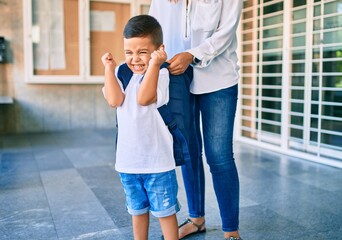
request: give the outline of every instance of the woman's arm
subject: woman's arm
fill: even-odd
[[[215,32],[211,36],[207,38],[200,44],[196,47],[186,50],[201,61],[195,67],[204,67],[208,66],[213,59],[225,51],[232,46],[234,40],[236,42],[236,33],[239,22],[242,9],[242,0],[222,0],[222,6],[220,14],[219,24],[217,29],[211,29]],[[193,17],[196,19],[196,16]],[[200,14],[200,12],[197,13]]]

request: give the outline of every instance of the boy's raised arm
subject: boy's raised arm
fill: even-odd
[[[125,96],[118,82],[114,73],[116,65],[116,62],[115,62],[111,53],[105,53],[101,58],[102,63],[103,63],[105,68],[104,71],[105,78],[104,89],[104,96],[108,104],[112,107],[116,107],[121,106],[124,100]]]
[[[165,50],[164,52],[164,48],[162,45],[162,47],[151,54],[151,59],[150,59],[148,68],[146,72],[137,94],[137,103],[143,106],[149,105],[157,101],[157,90],[159,74],[160,70],[160,66],[166,61],[167,57]]]

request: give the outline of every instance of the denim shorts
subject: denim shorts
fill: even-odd
[[[177,183],[175,169],[167,172],[148,174],[135,174],[119,173],[126,197],[126,204],[129,214],[135,216],[144,214],[150,211],[154,216],[158,218],[170,216],[178,212],[180,208],[177,198],[178,187]]]

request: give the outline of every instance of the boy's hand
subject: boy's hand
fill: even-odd
[[[116,63],[111,53],[105,53],[101,58],[101,60],[103,64],[105,67],[105,68],[109,67],[112,70],[114,70],[116,66]]]
[[[149,64],[150,65],[155,65],[159,67],[160,66],[166,61],[167,57],[167,55],[165,51],[164,52],[164,48],[163,46],[161,47],[157,50],[156,50],[151,54],[151,58]]]

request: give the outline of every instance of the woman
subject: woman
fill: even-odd
[[[224,239],[234,240],[241,239],[238,231],[239,219],[239,180],[233,154],[233,131],[237,100],[237,85],[239,77],[236,52],[237,44],[236,31],[240,17],[242,6],[242,0],[153,0],[151,4],[150,15],[154,16],[159,21],[163,28],[165,45],[168,56],[173,56],[168,62],[170,63],[169,70],[171,74],[181,74],[191,64],[194,69],[194,77],[190,90],[194,97],[194,110],[196,133],[196,146],[190,146],[192,153],[192,162],[181,167],[182,171],[189,209],[189,218],[179,226],[179,237],[182,238],[191,234],[205,232],[204,181],[204,174],[202,158],[202,135],[205,154],[210,170],[221,216]],[[200,119],[202,124],[202,129],[200,129]]]

